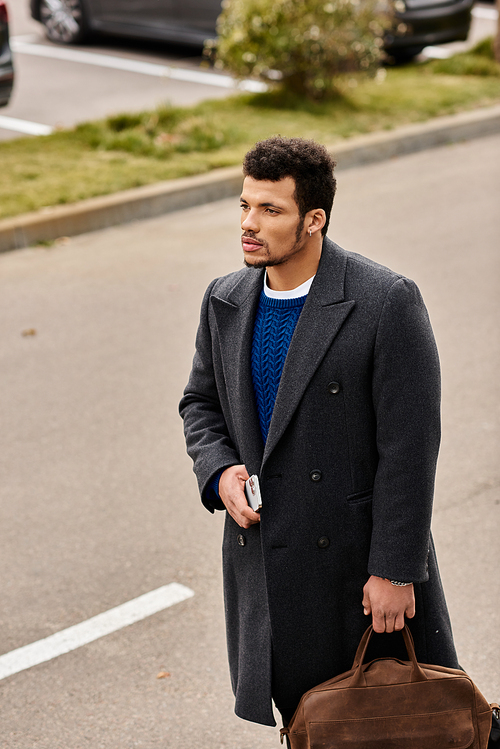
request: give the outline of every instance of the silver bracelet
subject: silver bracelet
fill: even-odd
[[[395,586],[400,587],[405,587],[413,584],[410,582],[404,582],[393,580],[389,580],[390,583]]]

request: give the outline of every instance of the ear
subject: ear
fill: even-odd
[[[313,209],[306,214],[305,220],[304,224],[308,235],[313,235],[317,232],[321,232],[326,222],[326,212],[322,209]]]

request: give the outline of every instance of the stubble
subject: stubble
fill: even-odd
[[[272,256],[268,243],[264,241],[259,252],[263,256],[253,262],[248,262],[244,256],[243,262],[245,266],[249,268],[258,269],[273,267],[284,264],[303,249],[302,234],[305,219],[299,218],[296,229],[295,236],[295,241],[290,250],[280,256]],[[257,239],[252,232],[246,232],[243,236],[247,236],[248,238]]]

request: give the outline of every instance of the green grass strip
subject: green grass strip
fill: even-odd
[[[182,108],[164,105],[152,112],[116,115],[105,120],[82,124],[72,130],[59,131],[49,136],[17,139],[0,143],[0,218],[10,217],[47,206],[64,204],[160,181],[207,172],[213,169],[240,163],[246,151],[258,140],[277,134],[312,138],[329,145],[349,137],[494,104],[500,102],[500,67],[485,54],[474,52],[447,60],[380,71],[376,81],[351,76],[342,81],[342,93],[336,100],[319,105],[290,99],[278,93],[233,96],[222,100],[211,100],[194,107]]]

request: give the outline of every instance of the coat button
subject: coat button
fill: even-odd
[[[246,544],[246,539],[244,535],[240,534],[238,534],[237,539],[238,544],[241,546],[245,546]]]
[[[335,394],[339,393],[340,389],[340,384],[337,382],[333,381],[328,384],[327,389],[330,394]]]
[[[328,537],[324,536],[319,538],[317,542],[317,546],[322,549],[326,548],[330,545],[330,541]]]
[[[320,481],[322,477],[322,473],[320,470],[316,469],[310,472],[310,479],[315,482],[316,482]]]

